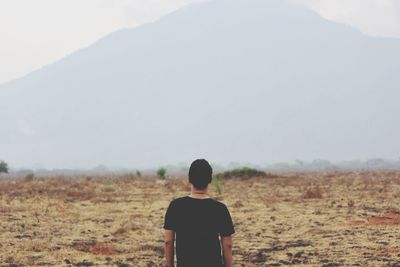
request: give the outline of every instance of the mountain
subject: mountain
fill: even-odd
[[[321,158],[332,160],[349,159],[364,159],[370,157],[398,158],[400,149],[400,125],[398,100],[400,96],[400,40],[368,37],[348,26],[327,21],[313,12],[286,0],[215,0],[189,6],[164,17],[157,22],[132,29],[124,29],[108,35],[91,46],[17,80],[0,87],[0,157],[15,165],[31,166],[35,164],[47,167],[90,167],[101,164],[138,167],[180,162],[189,162],[196,157],[205,157],[214,162],[224,163],[234,161],[261,163]]]

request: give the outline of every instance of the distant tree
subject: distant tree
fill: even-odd
[[[142,175],[140,171],[138,170],[136,170],[136,175],[137,177],[141,177]]]
[[[157,175],[160,180],[164,180],[166,179],[166,175],[167,171],[165,168],[160,168],[159,170],[158,168]]]
[[[8,164],[6,162],[2,161],[0,161],[0,176],[2,172],[3,173],[8,173],[9,169],[8,168]]]

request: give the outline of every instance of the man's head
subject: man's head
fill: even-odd
[[[198,159],[193,162],[192,163],[189,170],[189,182],[197,189],[201,189],[199,190],[205,189],[212,180],[212,168],[208,162],[204,159]]]

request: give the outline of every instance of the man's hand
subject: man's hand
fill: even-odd
[[[232,267],[233,262],[232,249],[233,245],[232,244],[232,236],[227,236],[225,237],[221,237],[221,241],[222,245],[223,254],[225,265],[227,267]]]
[[[172,230],[165,230],[164,252],[165,253],[166,263],[166,267],[174,267],[174,248],[175,236],[175,232]]]

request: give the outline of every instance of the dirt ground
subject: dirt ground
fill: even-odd
[[[211,186],[210,193],[229,207],[235,225],[234,246],[234,266],[283,266],[287,265],[310,266],[400,266],[400,172],[323,172],[287,174],[274,178],[232,179],[223,181],[221,195],[217,194]],[[162,261],[163,231],[162,227],[165,210],[172,198],[188,195],[189,185],[184,178],[170,178],[165,183],[150,177],[55,177],[30,181],[0,180],[0,266],[127,266],[142,267],[161,266]]]

